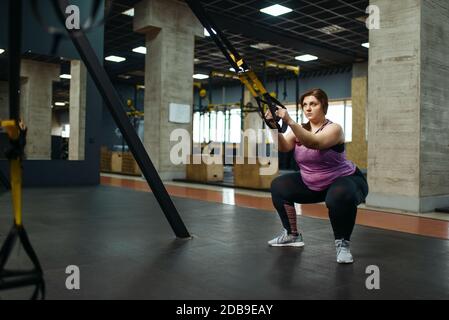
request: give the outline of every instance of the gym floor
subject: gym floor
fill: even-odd
[[[449,283],[446,278],[449,264],[448,222],[426,218],[378,212],[370,217],[370,210],[361,209],[352,241],[352,249],[356,262],[352,265],[338,265],[335,261],[335,252],[330,224],[325,217],[326,209],[321,204],[301,207],[300,225],[304,232],[306,246],[302,248],[269,248],[265,242],[279,233],[281,226],[268,197],[227,191],[197,189],[193,187],[173,185],[167,187],[187,227],[193,236],[193,240],[177,240],[153,196],[143,182],[135,179],[102,177],[102,185],[97,187],[45,189],[25,189],[24,194],[24,206],[25,226],[45,272],[47,299],[449,299]],[[10,216],[11,206],[9,194],[1,194],[0,205],[4,210],[0,217],[0,241],[4,239],[11,225]],[[75,265],[80,268],[81,290],[67,290],[65,286],[67,265]],[[372,264],[380,268],[380,290],[368,290],[365,285],[367,277],[366,268]],[[24,290],[0,292],[0,299],[27,298],[28,293]],[[21,259],[23,252],[18,251],[15,263],[25,264]],[[401,232],[385,229],[399,229]]]

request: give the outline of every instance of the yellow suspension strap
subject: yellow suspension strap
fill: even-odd
[[[10,147],[6,152],[6,156],[9,160],[10,166],[11,192],[13,205],[14,223],[0,251],[0,290],[4,290],[22,287],[34,286],[35,289],[31,298],[34,300],[39,298],[44,299],[45,295],[45,285],[42,268],[35,252],[31,245],[30,241],[23,225],[22,214],[22,162],[26,140],[26,127],[21,123],[19,124],[14,120],[1,121],[1,126],[4,128],[8,135],[10,143]],[[27,270],[9,270],[4,268],[18,239],[23,247],[26,253],[33,265],[33,269]]]
[[[246,87],[250,92],[255,99],[258,105],[259,111],[262,118],[268,126],[268,127],[272,129],[276,129],[283,133],[287,130],[287,124],[283,121],[281,126],[279,123],[280,119],[275,113],[278,107],[286,109],[286,107],[274,97],[270,95],[262,83],[257,76],[254,71],[250,70],[244,72],[240,72],[239,75],[241,81]],[[268,119],[264,116],[267,110],[271,110],[270,111],[272,115],[272,119]]]

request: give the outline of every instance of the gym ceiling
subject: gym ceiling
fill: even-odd
[[[340,72],[349,70],[353,63],[368,61],[368,49],[361,45],[368,42],[368,31],[365,25],[367,15],[365,11],[369,4],[369,0],[294,0],[264,1],[256,0],[202,0],[203,5],[212,18],[255,71],[261,71],[264,61],[268,60],[285,64],[300,65],[302,75]],[[133,32],[133,17],[123,14],[140,1],[136,0],[115,0],[105,27],[105,57],[111,55],[125,57],[126,61],[119,63],[105,61],[106,68],[112,77],[122,81],[138,84],[143,82],[145,58],[143,54],[131,51],[146,44],[143,35]],[[195,53],[195,73],[207,73],[212,70],[219,71],[229,71],[229,65],[209,36],[196,40]],[[277,4],[290,8],[291,12],[275,17],[259,11],[259,10]],[[307,54],[314,55],[318,60],[306,62],[297,61],[295,57]],[[266,49],[261,48],[268,45]]]

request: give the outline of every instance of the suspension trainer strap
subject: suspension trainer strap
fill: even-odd
[[[282,121],[281,126],[279,123],[281,119],[277,117],[275,113],[278,107],[286,109],[284,105],[283,105],[269,94],[262,83],[243,58],[229,41],[221,30],[208,15],[202,6],[200,0],[185,0],[193,12],[204,27],[206,29],[217,46],[222,52],[224,56],[238,75],[240,80],[246,87],[255,99],[258,105],[260,115],[265,122],[270,128],[285,132],[287,128],[287,124]],[[267,110],[270,110],[273,119],[268,119],[264,116]]]
[[[37,299],[40,292],[42,300],[45,296],[45,285],[42,269],[36,254],[35,254],[23,225],[22,216],[22,163],[26,141],[26,127],[20,120],[20,68],[21,60],[22,22],[22,0],[9,0],[9,75],[10,113],[10,120],[1,121],[1,126],[5,129],[9,139],[9,147],[5,154],[10,164],[11,190],[14,215],[14,223],[7,237],[0,250],[0,290],[10,289],[29,286],[35,286],[31,299]],[[18,238],[20,242],[33,265],[33,269],[29,270],[9,270],[5,269],[7,261]]]

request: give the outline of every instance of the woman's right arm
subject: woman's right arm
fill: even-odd
[[[284,134],[278,132],[278,150],[281,152],[289,152],[293,150],[295,146],[296,142],[296,140],[295,135],[291,132],[288,133],[284,135]]]
[[[296,143],[296,139],[295,135],[291,132],[284,134],[277,132],[278,140],[278,151],[281,152],[289,152],[294,149]],[[265,116],[267,120],[272,119],[272,116],[270,111],[268,110],[265,115]]]

